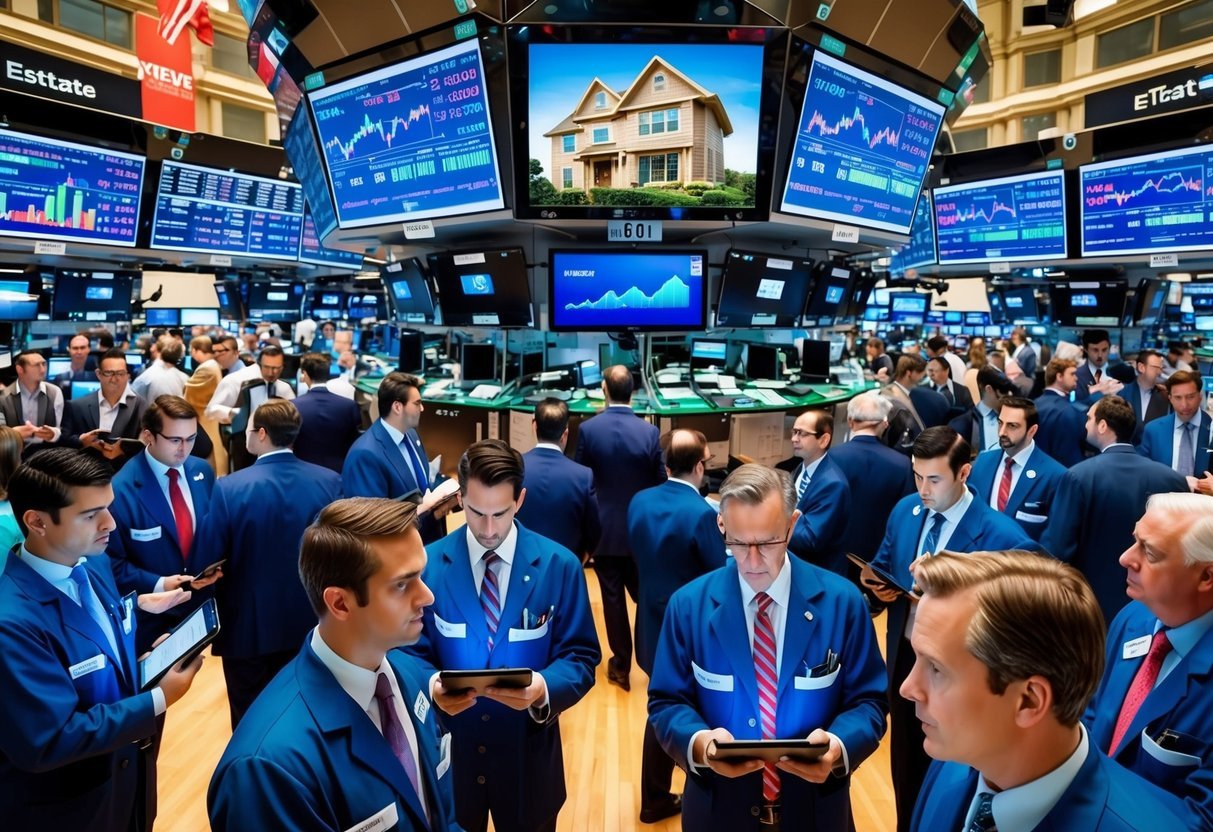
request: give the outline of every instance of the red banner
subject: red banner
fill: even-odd
[[[191,55],[190,37],[179,38],[172,46],[159,34],[159,21],[154,17],[140,13],[136,16],[136,46],[142,95],[143,119],[154,124],[188,132],[195,131],[195,95]]]

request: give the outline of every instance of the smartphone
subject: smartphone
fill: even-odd
[[[895,578],[891,574],[854,554],[848,553],[847,558],[853,563],[862,568],[866,567],[870,569],[878,579],[890,588],[908,596],[917,596],[919,593],[914,592],[911,588],[905,586]]]
[[[190,661],[202,651],[218,634],[220,627],[216,604],[213,599],[209,599],[176,627],[170,633],[147,657],[138,663],[141,691],[147,691],[154,687],[177,663]]]
[[[196,580],[209,578],[216,573],[222,566],[226,562],[226,558],[217,561],[209,565],[196,575],[194,579]],[[188,591],[192,591],[193,587],[191,582],[187,582],[180,587]]]

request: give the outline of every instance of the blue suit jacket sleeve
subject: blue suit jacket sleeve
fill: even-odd
[[[703,573],[715,570],[726,563],[727,558],[723,536],[717,522],[717,516],[714,512],[703,514],[697,524],[694,532],[697,551]]]
[[[795,552],[802,555],[815,552],[827,552],[837,546],[845,530],[851,502],[850,489],[844,477],[827,481],[820,489],[812,489],[805,495],[807,499],[798,506],[801,512],[793,530],[789,548]]]
[[[329,820],[318,814],[313,790],[293,777],[288,772],[271,760],[252,757],[242,757],[229,762],[223,769],[222,788],[211,787],[212,802],[209,809],[211,829],[216,831],[267,828],[291,829],[300,832],[328,832],[334,828]]]
[[[663,623],[654,661],[654,671],[649,684],[649,720],[661,745],[678,766],[689,772],[688,748],[691,738],[697,731],[710,729],[696,707],[695,682],[688,670],[687,657],[693,654],[686,630],[690,623],[689,609],[693,598],[680,589],[670,600]]]
[[[546,668],[538,668],[547,686],[551,718],[575,705],[593,686],[596,667],[601,658],[601,651],[592,616],[586,583],[579,560],[566,551],[567,556],[552,560],[549,568],[560,568],[561,597],[553,621],[552,661]]]
[[[849,694],[846,700],[839,705],[839,712],[827,729],[838,737],[845,747],[852,772],[864,760],[876,751],[886,727],[888,681],[886,665],[881,655],[867,605],[859,591],[851,587],[844,597],[847,624],[842,656],[852,658],[844,666],[845,677],[843,683]]]
[[[1084,487],[1081,479],[1069,472],[1060,479],[1053,500],[1050,518],[1041,540],[1041,546],[1056,559],[1069,562],[1078,551],[1080,532],[1083,523]]]
[[[350,497],[381,497],[389,493],[389,483],[386,469],[371,454],[356,444],[348,454],[341,473],[344,495]]]
[[[579,557],[594,552],[598,545],[602,532],[596,489],[594,484],[592,472],[587,472],[588,488],[585,504],[581,512],[582,526],[581,550],[576,553]]]

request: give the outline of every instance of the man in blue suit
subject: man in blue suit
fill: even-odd
[[[1188,371],[1176,371],[1165,382],[1169,403],[1174,412],[1170,417],[1156,419],[1145,426],[1139,449],[1141,455],[1167,466],[1183,476],[1203,477],[1209,468],[1210,454],[1210,417],[1201,408],[1201,380],[1198,374]]]
[[[108,350],[101,358],[95,376],[102,386],[96,392],[65,402],[64,425],[61,443],[69,447],[83,447],[108,460],[115,471],[120,470],[135,452],[131,452],[119,442],[106,441],[112,436],[133,439],[139,436],[142,417],[147,405],[129,386],[129,373],[125,353],[118,349]]]
[[[634,494],[665,481],[665,471],[661,459],[658,428],[637,416],[630,405],[634,385],[629,368],[616,364],[604,371],[602,384],[607,406],[605,410],[581,424],[574,459],[594,471],[602,535],[594,554],[594,564],[599,580],[608,645],[612,654],[607,667],[607,681],[629,691],[632,660],[632,637],[624,591],[635,600],[637,593],[636,569],[627,537],[627,511]]]
[[[1010,356],[1021,368],[1025,377],[1034,385],[1036,376],[1038,362],[1036,352],[1029,342],[1026,330],[1021,326],[1013,328],[1010,339],[1011,345]]]
[[[1001,401],[998,416],[1000,449],[983,452],[974,460],[969,483],[978,496],[996,510],[1015,520],[1033,540],[1039,541],[1048,521],[1054,492],[1066,469],[1053,460],[1036,445],[1034,439],[1039,427],[1036,407],[1031,400],[1019,397],[1009,397]]]
[[[317,620],[297,575],[299,545],[305,530],[323,508],[341,496],[341,479],[334,471],[300,460],[290,451],[300,428],[300,417],[292,401],[275,399],[263,403],[254,413],[246,447],[257,459],[253,465],[220,479],[214,487],[206,530],[195,554],[196,568],[225,557],[224,580],[217,585],[215,595],[223,625],[211,651],[222,658],[233,730],[266,684],[298,653],[298,645]]]
[[[406,502],[359,498],[338,501],[326,507],[305,533],[299,557],[299,575],[319,623],[293,661],[276,676],[238,726],[212,778],[207,799],[212,830],[279,829],[306,832],[337,830],[398,830],[410,832],[460,832],[454,817],[449,733],[444,735],[428,695],[428,668],[396,648],[414,643],[422,633],[422,611],[434,597],[420,576],[427,558],[415,525],[415,505]]]
[[[1046,365],[1045,374],[1046,389],[1035,399],[1040,427],[1035,442],[1051,457],[1066,468],[1071,467],[1084,459],[1087,446],[1084,412],[1070,402],[1069,396],[1075,390],[1077,361],[1054,358]]]
[[[988,365],[978,371],[977,384],[982,396],[971,410],[951,420],[947,425],[963,437],[975,453],[999,449],[998,430],[998,411],[1000,399],[1010,396],[1018,395],[1018,389],[1002,372],[992,365]]]
[[[155,688],[141,693],[136,659],[135,595],[120,596],[107,558],[99,556],[115,526],[109,511],[112,471],[104,461],[77,450],[56,447],[34,456],[14,473],[8,484],[13,511],[26,537],[18,555],[9,558],[0,582],[0,751],[0,812],[5,828],[20,830],[47,828],[122,832],[151,830],[156,804],[155,758],[146,752],[159,729],[158,717],[188,690],[202,660],[172,668]]]
[[[792,476],[797,496],[798,517],[788,547],[793,554],[816,565],[845,576],[848,572],[843,540],[852,504],[850,487],[844,474],[827,453],[833,436],[833,414],[828,410],[809,410],[798,416],[791,431],[792,454],[801,461]]]
[[[649,717],[661,745],[688,774],[683,803],[683,830],[723,829],[756,832],[772,822],[782,828],[843,832],[853,827],[849,790],[851,772],[876,750],[885,729],[886,698],[883,665],[865,601],[855,587],[844,578],[789,555],[786,544],[796,521],[795,494],[788,473],[749,463],[735,470],[722,484],[720,527],[735,561],[688,584],[673,595],[667,610],[650,687]],[[828,746],[823,756],[812,762],[787,758],[773,764],[754,758],[731,762],[713,758],[714,743],[736,740],[803,739]]]
[[[900,693],[912,700],[926,732],[925,748],[934,760],[915,809],[912,830],[1042,830],[1106,832],[1194,828],[1180,824],[1177,801],[1110,761],[1079,721],[1101,674],[1104,623],[1091,589],[1076,570],[1049,558],[1016,552],[986,552],[970,555],[946,554],[919,562],[914,577],[923,591],[912,636],[916,662]]]
[[[1092,402],[1102,395],[1119,393],[1123,385],[1109,373],[1110,339],[1108,332],[1102,329],[1084,331],[1081,336],[1082,346],[1087,359],[1077,368],[1075,396],[1076,401],[1086,403]]]
[[[923,554],[932,554],[945,548],[962,552],[1002,549],[1038,548],[1014,520],[999,513],[968,489],[971,451],[966,440],[949,427],[925,430],[913,446],[912,463],[917,492],[901,500],[889,515],[885,536],[873,563],[908,586],[913,583],[909,565]],[[922,749],[922,728],[906,701],[894,694],[914,663],[908,643],[911,621],[911,601],[878,580],[871,570],[864,569],[863,584],[882,601],[889,604],[885,653],[888,661],[891,722],[891,766],[898,813],[898,830],[906,830],[929,761]]]
[[[1196,494],[1168,494],[1151,496],[1145,514],[1136,525],[1134,544],[1119,557],[1127,572],[1127,593],[1132,600],[1111,623],[1103,678],[1085,718],[1095,749],[1184,801],[1189,818],[1184,828],[1213,829],[1213,678],[1213,552],[1209,534],[1213,526],[1213,500]],[[1145,697],[1130,694],[1142,688]]]
[[[1129,405],[1120,396],[1104,395],[1090,406],[1086,425],[1088,442],[1101,449],[1101,453],[1069,469],[1060,481],[1054,499],[1051,518],[1041,542],[1045,549],[1056,557],[1073,565],[1085,575],[1100,602],[1106,620],[1111,620],[1126,603],[1124,570],[1115,562],[1116,553],[1122,552],[1132,544],[1134,523],[1144,514],[1147,501],[1154,493],[1189,492],[1187,480],[1168,467],[1138,455],[1130,442],[1136,420]]]
[[[568,433],[569,412],[567,403],[549,396],[536,405],[533,423],[537,445],[524,456],[524,487],[530,497],[518,511],[518,520],[529,529],[566,547],[584,561],[597,545],[602,534],[592,470],[574,462],[565,455]]]
[[[431,494],[430,464],[417,430],[424,407],[421,397],[422,380],[416,376],[400,372],[392,372],[383,379],[377,391],[379,419],[352,444],[341,470],[344,493],[348,496],[365,496],[395,499],[417,492],[415,500],[418,504],[418,528],[424,542],[430,544],[445,535],[445,519],[432,516],[437,501]]]
[[[1160,353],[1148,349],[1139,351],[1135,359],[1136,378],[1135,383],[1126,385],[1121,394],[1133,408],[1137,421],[1134,444],[1139,446],[1145,424],[1167,415],[1170,409],[1167,393],[1159,384],[1159,379],[1165,368],[1164,359]]]
[[[360,408],[354,401],[332,393],[326,387],[331,375],[331,363],[328,356],[320,353],[308,353],[300,360],[300,372],[307,391],[295,400],[302,422],[300,433],[295,446],[295,453],[301,459],[341,473],[348,451],[359,435],[362,419]]]
[[[662,484],[637,493],[628,510],[628,534],[638,573],[639,589],[636,625],[636,661],[651,678],[658,641],[667,605],[674,592],[694,579],[725,564],[726,556],[715,509],[699,495],[710,455],[706,437],[699,431],[680,429],[662,435],[661,441],[668,479]],[[652,823],[680,812],[681,798],[670,794],[673,760],[662,750],[650,723],[646,722],[641,760],[641,823]]]
[[[485,832],[490,814],[499,832],[541,832],[555,829],[558,813],[566,797],[558,716],[581,700],[594,684],[594,671],[601,657],[580,562],[569,550],[530,531],[513,520],[524,498],[522,455],[500,440],[485,440],[472,445],[458,462],[460,492],[467,525],[427,548],[429,560],[423,577],[438,599],[425,610],[425,627],[419,642],[409,649],[438,670],[528,668],[534,672],[527,688],[489,687],[482,697],[471,690],[448,690],[437,677],[433,684],[433,701],[450,718],[445,721],[452,733],[457,820],[469,832]]]

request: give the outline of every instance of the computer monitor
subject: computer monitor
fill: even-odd
[[[464,343],[461,348],[461,357],[462,379],[466,381],[489,381],[494,380],[498,377],[497,356],[496,347],[492,344],[476,344]]]
[[[52,379],[59,375],[70,371],[71,367],[71,361],[70,357],[53,357],[47,360],[47,378]]]
[[[589,389],[595,389],[601,385],[602,381],[602,373],[601,368],[597,362],[589,359],[585,359],[578,362],[576,366],[578,387]]]
[[[692,370],[725,369],[727,356],[727,341],[711,339],[692,339],[690,364]]]
[[[410,330],[401,330],[399,334],[399,358],[398,369],[407,372],[424,372],[424,334],[418,331]]]
[[[181,325],[180,316],[180,310],[176,308],[147,308],[145,311],[146,325],[149,327],[175,327]]]
[[[746,375],[753,379],[776,379],[780,377],[779,349],[773,346],[757,344],[749,344],[747,348],[746,365]]]
[[[219,310],[216,308],[181,308],[180,313],[181,318],[180,322],[182,326],[210,326],[214,327],[219,325]]]
[[[72,381],[70,386],[71,398],[73,400],[80,399],[100,390],[101,385],[100,381]]]
[[[802,360],[800,373],[802,380],[811,381],[827,381],[830,373],[830,364],[831,342],[825,341],[805,339],[802,344],[801,355]]]

